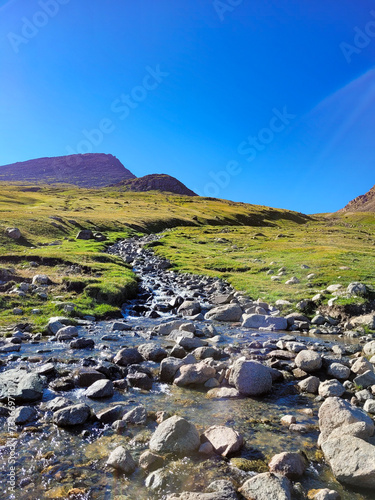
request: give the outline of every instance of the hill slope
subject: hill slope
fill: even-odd
[[[347,204],[344,208],[339,211],[342,212],[375,212],[375,185],[366,194],[358,196]]]
[[[110,185],[125,179],[131,179],[135,177],[130,171],[126,169],[118,159],[112,155],[100,153],[93,154],[73,155],[49,158],[42,158],[6,165],[0,167],[0,181],[13,182],[17,181],[39,183],[67,183],[76,185],[80,187],[101,187]]]
[[[158,191],[169,192],[182,195],[191,196],[198,196],[193,191],[188,188],[181,182],[177,179],[167,174],[151,174],[138,178],[125,180],[118,183],[118,186],[123,186],[127,190],[139,192],[154,191]]]

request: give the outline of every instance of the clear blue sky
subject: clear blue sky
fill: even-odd
[[[374,185],[375,64],[375,0],[329,0],[131,0],[13,0],[0,3],[0,165],[39,157],[64,155],[74,151],[112,153],[138,177],[152,172],[174,175],[197,193],[251,203],[287,208],[307,213],[336,211],[354,197],[367,191]]]

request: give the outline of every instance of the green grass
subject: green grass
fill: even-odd
[[[253,297],[273,301],[279,298],[294,300],[310,297],[327,285],[338,282],[346,285],[351,281],[361,281],[371,285],[375,284],[374,266],[375,220],[374,214],[357,214],[323,215],[310,217],[294,212],[209,198],[189,197],[148,192],[142,193],[117,191],[112,188],[96,189],[81,189],[67,185],[39,186],[38,191],[30,191],[30,186],[0,183],[0,268],[12,269],[17,281],[30,280],[34,274],[47,274],[54,282],[47,301],[35,296],[18,298],[7,291],[0,292],[0,326],[28,321],[37,329],[42,328],[49,316],[60,314],[69,315],[64,310],[64,304],[71,303],[76,305],[71,317],[93,314],[98,318],[117,314],[123,301],[135,295],[137,280],[130,268],[120,258],[103,253],[109,244],[133,235],[161,231],[169,228],[162,240],[153,244],[155,251],[171,260],[176,270],[222,277]],[[107,238],[106,242],[75,240],[77,233],[82,228],[103,232]],[[275,271],[284,266],[287,272],[280,282],[272,282],[267,270]],[[16,241],[6,236],[6,227],[19,227],[23,237]],[[302,283],[292,286],[285,285],[286,278],[297,276]],[[21,318],[12,314],[13,307],[21,307],[24,312]],[[33,307],[42,310],[39,315],[30,314]],[[316,273],[315,279],[307,280],[308,273]],[[36,268],[31,266],[32,260],[40,265]],[[308,265],[311,269],[301,269],[302,264]],[[216,239],[226,239],[220,244]]]

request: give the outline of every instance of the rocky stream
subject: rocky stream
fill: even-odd
[[[168,262],[157,257],[147,245],[157,240],[157,235],[117,242],[108,252],[120,255],[133,266],[140,279],[138,297],[123,306],[123,319],[98,322],[88,317],[73,325],[70,318],[50,318],[47,335],[29,333],[27,325],[19,325],[0,347],[0,455],[1,467],[0,499],[104,499],[227,500],[231,499],[276,500],[370,500],[375,498],[375,443],[374,439],[375,391],[375,342],[372,337],[324,316],[318,330],[301,312],[283,316],[283,301],[274,306],[245,296],[220,279],[172,272]]]

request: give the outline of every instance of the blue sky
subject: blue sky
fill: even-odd
[[[295,0],[108,0],[11,0],[0,4],[0,165],[46,156],[59,156],[74,152],[101,152],[113,154],[138,177],[152,172],[174,175],[199,194],[295,210],[307,213],[335,211],[374,185],[375,148],[373,136],[375,117],[375,0],[317,0],[310,2]]]

